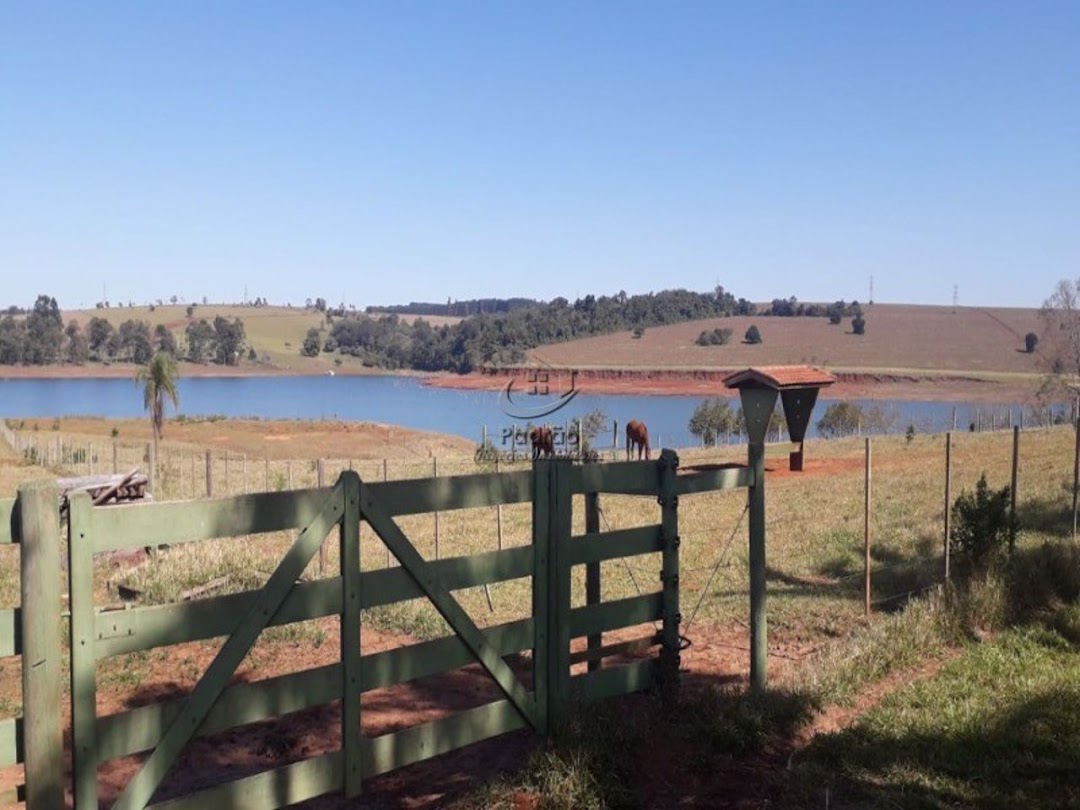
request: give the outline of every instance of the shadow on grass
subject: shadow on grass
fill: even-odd
[[[1027,499],[1017,505],[1017,516],[1022,529],[1040,532],[1051,536],[1066,537],[1071,535],[1072,524],[1071,503],[1066,503],[1060,498],[1045,498],[1037,497]]]
[[[819,806],[828,791],[834,807],[976,807],[999,808],[1032,807],[1075,807],[1080,805],[1080,687],[1060,670],[1075,666],[1075,649],[1056,634],[1028,630],[1005,637],[1003,641],[978,648],[949,673],[871,715],[850,729],[817,738],[801,757],[791,782],[777,793],[775,807]],[[982,683],[987,677],[998,681],[1003,691],[992,690]]]

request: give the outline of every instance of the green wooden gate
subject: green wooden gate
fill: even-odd
[[[665,450],[659,461],[577,465],[564,461],[538,461],[527,471],[370,483],[346,471],[332,487],[195,502],[159,503],[93,508],[85,495],[72,498],[68,512],[68,552],[73,789],[77,808],[97,808],[99,763],[148,751],[144,764],[118,797],[115,807],[279,807],[334,791],[356,796],[364,779],[517,729],[551,730],[573,705],[675,681],[678,668],[679,627],[678,497],[690,493],[749,485],[753,475],[745,469],[721,469],[677,475],[678,458]],[[172,545],[286,530],[297,532],[290,548],[262,589],[186,602],[103,612],[94,605],[94,554],[124,549]],[[149,804],[177,757],[192,738],[326,704],[341,700],[342,746],[337,750],[156,804]],[[99,717],[96,711],[96,662],[117,655],[224,635],[228,638],[190,695]],[[360,696],[364,692],[459,668],[478,661],[502,691],[500,700],[371,739],[360,735]],[[397,523],[399,516],[524,502],[532,503],[532,545],[439,560],[425,560]],[[248,683],[230,684],[234,671],[264,628],[334,615],[341,617],[341,658],[335,663]],[[418,598],[428,598],[453,630],[453,635],[376,653],[360,654],[361,610]],[[455,590],[526,577],[532,579],[531,617],[480,629],[452,594]],[[603,561],[659,553],[659,589],[632,598],[600,601],[600,566]],[[658,521],[641,527],[599,533],[596,502],[605,492],[659,499]],[[308,562],[335,527],[340,545],[341,575],[312,581],[298,580]],[[360,523],[367,522],[399,561],[400,567],[360,571]],[[643,640],[603,645],[604,632],[657,622],[660,628]],[[504,658],[528,649],[534,655],[531,685],[521,681]],[[586,568],[586,604],[572,606],[571,571],[578,565]],[[574,497],[584,496],[586,534],[572,535]],[[615,660],[616,654],[658,645],[659,656]],[[27,715],[47,716],[40,705],[27,706]],[[574,653],[570,642],[581,637],[588,642]]]

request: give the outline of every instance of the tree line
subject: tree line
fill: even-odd
[[[522,362],[526,351],[537,346],[623,330],[641,332],[647,327],[711,317],[752,314],[756,306],[719,288],[707,294],[678,289],[632,296],[622,292],[612,296],[588,295],[572,303],[562,296],[547,303],[525,306],[500,313],[474,315],[452,325],[434,326],[420,318],[408,323],[396,314],[347,314],[330,320],[329,334],[324,338],[320,329],[310,330],[300,352],[312,356],[322,352],[338,352],[357,357],[366,365],[389,369],[410,368],[414,370],[468,372],[487,366],[498,366]]]
[[[116,327],[104,317],[94,316],[84,326],[73,318],[66,325],[55,297],[40,294],[31,309],[19,316],[9,308],[0,320],[0,365],[45,365],[64,362],[80,365],[89,362],[129,362],[141,365],[148,363],[155,352],[161,351],[174,358],[203,363],[210,361],[225,365],[236,365],[246,347],[245,329],[240,319],[229,320],[219,315],[210,323],[206,319],[192,320],[187,324],[182,345],[168,328],[161,324],[152,328],[148,322],[129,318]]]

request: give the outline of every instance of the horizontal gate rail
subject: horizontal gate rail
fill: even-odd
[[[200,541],[298,529],[314,520],[332,487],[237,496],[205,501],[139,503],[89,511],[87,532],[94,538],[94,553],[168,544],[172,545]]]
[[[531,471],[516,471],[505,473],[491,473],[383,482],[364,482],[364,486],[389,517],[529,502],[531,498]]]
[[[235,616],[247,609],[258,594],[257,589],[186,602],[99,613],[95,620],[95,652],[98,659],[163,646],[227,635],[235,625]],[[525,577],[532,574],[532,548],[517,547],[504,550],[428,562],[429,570],[451,591]],[[332,577],[314,582],[297,583],[269,624],[275,626],[338,614],[341,610],[341,577]],[[360,573],[361,608],[366,609],[424,596],[423,592],[405,570],[398,567]]]
[[[568,551],[568,565],[579,565],[663,551],[662,527],[658,524],[636,528],[618,530],[602,533],[587,534],[571,538]]]

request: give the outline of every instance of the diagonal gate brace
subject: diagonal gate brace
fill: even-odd
[[[523,718],[534,729],[539,728],[535,702],[497,651],[485,639],[483,635],[447,588],[440,583],[430,564],[422,557],[399,527],[371,495],[367,487],[361,489],[361,515],[368,522],[457,635],[492,677]]]
[[[239,622],[190,695],[182,710],[171,724],[158,745],[126,787],[114,806],[115,810],[140,810],[148,804],[183,748],[196,732],[229,682],[236,669],[275,614],[333,526],[341,521],[344,511],[344,486],[339,480],[316,517],[299,535],[248,611]]]

